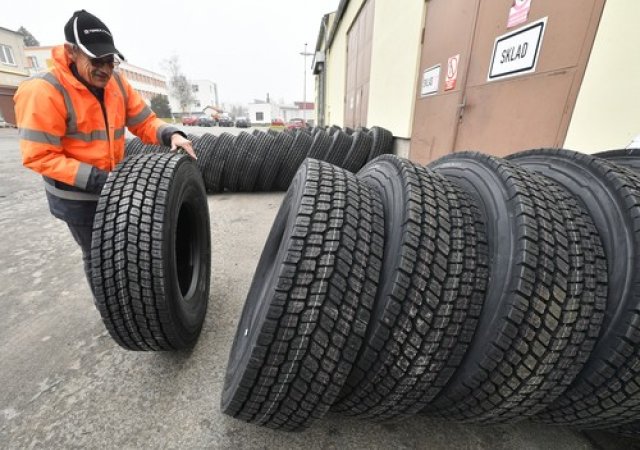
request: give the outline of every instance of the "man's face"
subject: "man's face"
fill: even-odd
[[[91,85],[98,88],[105,88],[113,73],[114,67],[116,63],[114,55],[110,55],[100,58],[91,58],[83,52],[76,46],[70,48],[70,59],[75,62],[78,72],[83,79]]]

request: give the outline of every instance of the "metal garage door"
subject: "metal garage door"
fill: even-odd
[[[410,155],[412,159],[424,163],[454,151],[471,149],[499,155],[534,147],[562,146],[604,6],[605,0],[472,0],[430,0],[427,6],[425,30]],[[436,73],[434,67],[440,65],[438,85],[430,88],[428,84]],[[513,14],[521,4],[525,6],[519,17]],[[508,25],[510,19],[520,23]]]
[[[345,104],[345,126],[353,128],[366,125],[368,104],[372,46],[374,7],[374,0],[367,0],[363,5],[347,34],[347,58]]]
[[[14,124],[16,123],[14,108],[13,96],[18,88],[7,86],[0,86],[0,114],[4,119],[7,122]]]

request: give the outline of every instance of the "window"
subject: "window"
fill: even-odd
[[[201,108],[201,103],[198,101],[196,101],[195,104],[195,106],[199,108],[200,106]]]
[[[38,59],[34,56],[29,56],[27,57],[28,63],[28,67],[35,69],[38,69],[39,67]]]
[[[4,45],[0,44],[0,62],[1,62],[8,65],[16,65],[11,47]]]
[[[194,92],[198,92],[199,90],[199,89],[198,85],[192,85],[191,88],[192,86],[192,91]]]
[[[256,112],[256,121],[263,121],[264,119],[264,113],[262,112]]]

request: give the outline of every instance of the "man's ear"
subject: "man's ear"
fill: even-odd
[[[74,50],[74,45],[69,43],[65,43],[64,46],[66,54],[70,61],[76,62],[76,54]]]

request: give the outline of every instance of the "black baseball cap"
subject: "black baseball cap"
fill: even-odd
[[[116,55],[123,60],[125,59],[121,53],[115,48],[114,41],[111,33],[107,26],[99,19],[85,10],[80,10],[75,12],[66,24],[64,28],[65,36],[66,41],[77,45],[86,54],[92,58],[98,58],[109,55]]]

